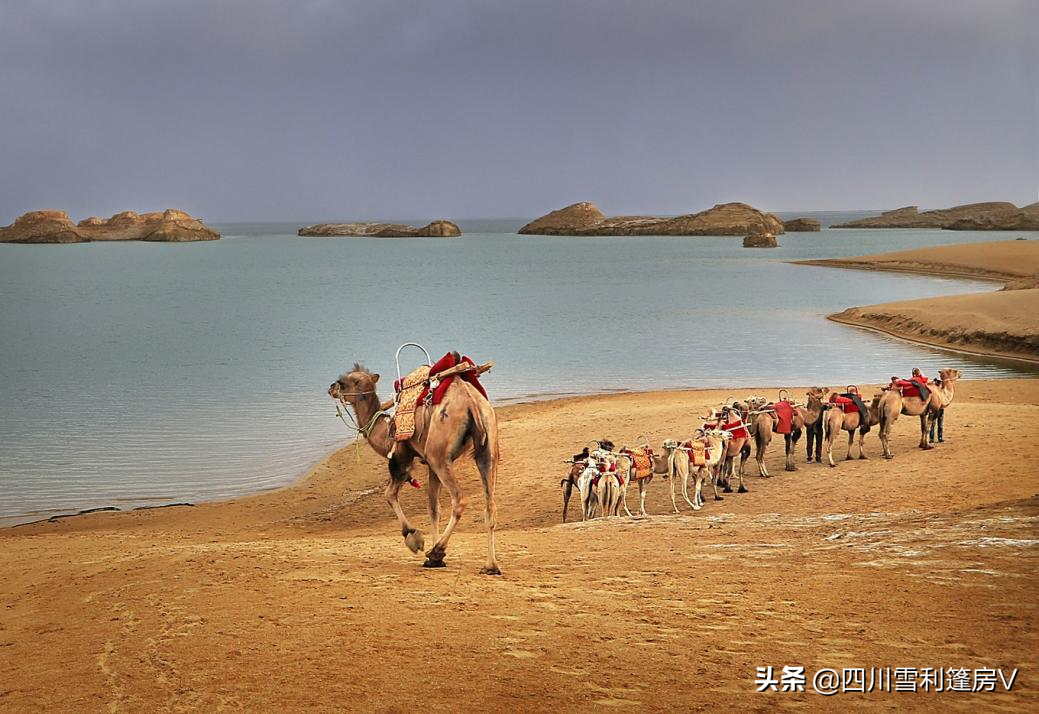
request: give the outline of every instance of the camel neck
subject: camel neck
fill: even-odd
[[[373,449],[383,457],[387,456],[392,446],[389,436],[389,416],[379,416],[381,402],[374,390],[352,404],[354,409],[358,425],[368,432],[360,434],[366,439]]]

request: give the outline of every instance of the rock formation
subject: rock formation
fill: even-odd
[[[989,202],[957,206],[952,208],[920,212],[915,205],[885,212],[878,216],[866,218],[832,226],[834,228],[948,228],[962,221],[984,220],[986,216],[1006,214],[1020,210],[1013,204],[1005,202]]]
[[[778,235],[784,232],[783,223],[775,216],[742,203],[719,204],[705,211],[673,217],[629,216],[606,218],[593,203],[583,202],[571,205],[548,214],[529,223],[519,230],[519,234],[550,235],[602,236],[677,235],[745,235],[749,233],[770,232]]]
[[[746,236],[743,241],[743,247],[748,248],[773,248],[780,246],[774,234],[769,232],[757,232]]]
[[[1034,203],[1019,209],[1015,208],[1010,210],[990,212],[982,215],[962,218],[943,227],[952,230],[1010,230],[1039,231],[1039,203]]]
[[[90,217],[75,225],[63,211],[50,210],[29,212],[19,217],[12,225],[0,228],[0,242],[35,243],[72,243],[98,241],[118,241],[129,240],[182,242],[218,239],[220,234],[188,214],[174,209],[168,209],[163,212],[139,214],[129,211],[117,214],[109,219]]]
[[[436,220],[423,227],[415,227],[402,224],[372,223],[317,224],[300,228],[297,235],[326,237],[331,236],[374,237],[457,237],[461,235],[460,228],[454,223],[444,220]]]
[[[783,224],[786,232],[819,232],[821,229],[821,224],[818,220],[810,218],[798,218],[784,221]]]

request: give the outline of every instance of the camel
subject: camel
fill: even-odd
[[[596,505],[598,504],[598,486],[597,481],[600,474],[598,464],[593,460],[589,460],[587,464],[579,476],[577,485],[581,496],[582,512],[582,521],[586,521],[594,518]]]
[[[701,431],[702,438],[707,448],[705,455],[705,464],[701,466],[689,465],[694,477],[695,485],[693,504],[694,510],[700,510],[705,503],[702,493],[702,486],[707,477],[711,480],[716,501],[723,500],[723,497],[719,495],[717,485],[719,468],[726,450],[726,443],[731,437],[730,432],[719,430]]]
[[[859,459],[864,460],[868,458],[865,454],[863,448],[864,437],[871,427],[879,423],[879,408],[881,396],[878,392],[873,398],[872,402],[866,406],[867,412],[864,419],[860,412],[845,412],[836,405],[829,405],[823,417],[825,437],[824,450],[829,466],[836,467],[832,454],[832,447],[838,433],[843,430],[848,432],[848,450],[845,460],[852,460],[851,454],[856,430],[859,432],[858,448],[859,452]]]
[[[828,388],[813,387],[806,393],[807,405],[794,404],[790,433],[784,434],[785,450],[785,471],[797,471],[794,459],[797,444],[803,432],[807,431],[809,435],[809,462],[811,462],[811,447],[815,434],[814,427],[819,422],[823,412],[822,400],[828,392]],[[772,439],[772,435],[778,427],[778,419],[771,406],[765,404],[765,399],[760,397],[749,397],[746,403],[751,412],[746,416],[749,420],[751,434],[755,441],[755,457],[759,470],[759,476],[770,477],[765,462],[765,452]],[[820,436],[820,450],[822,440]]]
[[[567,523],[568,507],[574,487],[578,487],[579,494],[581,489],[578,486],[578,481],[582,473],[587,467],[587,460],[578,460],[565,462],[571,465],[567,477],[560,481],[560,486],[564,489],[563,496],[563,503],[562,522]]]
[[[634,459],[628,456],[626,447],[621,449],[619,453],[627,458],[628,467],[625,476],[625,481],[622,491],[623,508],[628,516],[634,517],[627,504],[627,488],[633,480],[638,486],[640,503],[639,508],[639,516],[648,516],[645,508],[645,502],[648,484],[653,480],[655,475],[667,476],[669,472],[668,467],[668,453],[653,453],[651,457],[652,469],[648,477],[641,479],[635,479],[635,466]],[[644,444],[638,448],[649,449],[648,444]],[[621,465],[619,464],[617,473],[621,473]]]
[[[930,384],[930,396],[926,402],[918,396],[904,398],[899,391],[891,389],[884,391],[879,404],[880,416],[879,438],[882,444],[884,458],[893,458],[889,444],[891,429],[900,414],[920,417],[921,437],[919,448],[927,450],[935,447],[928,443],[928,433],[931,425],[940,410],[950,405],[954,398],[955,384],[961,375],[959,369],[939,369],[941,385]]]
[[[689,456],[690,448],[682,445],[673,440],[665,441],[664,445],[668,458],[671,498],[675,514],[680,512],[677,506],[675,492],[678,479],[682,479],[682,494],[687,503],[698,512],[704,504],[702,493],[702,485],[707,478],[711,479],[714,490],[715,500],[723,500],[718,491],[717,486],[719,469],[727,452],[726,443],[730,438],[730,432],[716,429],[712,430],[696,429],[693,439],[704,443],[706,447],[705,464],[698,466],[691,463]],[[688,498],[688,482],[691,475],[694,479],[695,485],[693,501]]]
[[[601,516],[605,518],[618,515],[623,497],[623,491],[626,487],[628,481],[621,476],[621,468],[618,462],[617,455],[606,452],[592,452],[597,458],[598,463],[605,465],[605,471],[601,467],[598,486],[598,500]],[[630,469],[626,464],[624,468],[625,473]]]
[[[466,381],[456,378],[448,387],[440,404],[434,406],[419,404],[415,412],[416,430],[410,440],[395,442],[390,433],[390,417],[382,408],[375,389],[381,375],[369,372],[361,363],[355,363],[352,369],[330,385],[328,392],[331,397],[352,408],[361,434],[373,449],[388,460],[390,478],[384,496],[398,518],[406,545],[415,554],[424,548],[424,535],[410,524],[399,503],[399,493],[402,486],[410,481],[415,458],[420,458],[428,467],[428,508],[432,527],[434,544],[425,554],[424,567],[444,567],[444,560],[449,540],[465,510],[468,500],[454,474],[453,463],[469,447],[481,477],[485,498],[485,519],[487,530],[487,560],[480,573],[491,575],[501,575],[495,556],[495,533],[497,510],[494,493],[499,457],[498,427],[494,407],[478,390]],[[439,492],[442,485],[447,489],[451,502],[451,514],[444,532],[439,532]]]
[[[701,417],[705,422],[705,429],[716,427],[730,434],[718,478],[724,482],[723,492],[732,493],[731,478],[738,476],[739,484],[738,493],[748,492],[744,482],[744,469],[746,461],[750,454],[749,435],[743,416],[747,411],[746,406],[734,401],[732,405],[723,405],[720,412],[713,411],[709,417]],[[748,436],[732,436],[741,432]]]

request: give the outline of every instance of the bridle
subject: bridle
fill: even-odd
[[[375,392],[374,388],[357,392],[347,392],[339,391],[336,408],[338,417],[342,420],[347,427],[352,429],[368,440],[379,418],[382,417],[390,418],[391,416],[387,411],[380,409],[376,410],[367,424],[363,427],[359,424],[354,416],[349,409],[341,409],[340,404],[345,405],[348,403],[342,397],[356,396],[365,397],[370,394],[374,396]],[[342,385],[342,382],[337,380],[336,384]]]

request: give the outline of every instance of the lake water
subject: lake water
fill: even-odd
[[[778,250],[746,250],[738,237],[559,238],[514,235],[519,219],[463,222],[462,239],[301,239],[294,234],[300,224],[218,224],[223,240],[198,244],[105,243],[57,246],[0,246],[0,525],[109,504],[122,507],[220,498],[287,484],[349,436],[324,390],[356,359],[389,377],[396,347],[407,340],[424,344],[436,358],[452,348],[498,364],[484,382],[499,403],[543,395],[703,386],[878,383],[918,365],[930,374],[940,366],[956,366],[975,378],[1034,374],[1026,368],[918,347],[827,321],[822,316],[852,305],[992,289],[992,284],[789,265],[782,261],[859,254],[961,241],[1003,240],[1019,234],[828,230],[813,234],[786,234]],[[824,225],[852,214],[823,214]],[[417,364],[412,351],[404,368]]]

